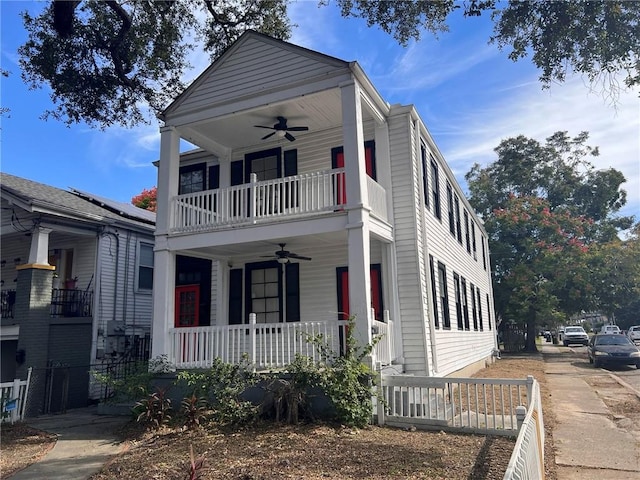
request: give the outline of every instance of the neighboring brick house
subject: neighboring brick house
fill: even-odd
[[[384,336],[372,354],[372,361],[392,370],[419,375],[466,374],[492,361],[497,345],[487,234],[413,105],[388,105],[356,62],[347,62],[250,31],[245,33],[163,112],[158,180],[152,355],[166,355],[177,368],[206,367],[216,357],[235,363],[245,354],[260,368],[284,366],[298,353],[311,353],[308,344],[300,340],[300,332],[325,335],[337,350],[343,347],[346,318],[354,315],[356,339],[368,343],[376,333]],[[180,153],[182,139],[199,148]]]
[[[8,174],[2,173],[0,178],[2,210],[1,269],[1,299],[2,315],[0,331],[2,358],[2,382],[25,378],[27,369],[33,367],[28,415],[87,405],[91,399],[89,370],[131,354],[144,355],[143,349],[148,349],[152,310],[153,236],[155,214],[136,207],[75,190],[67,191]]]

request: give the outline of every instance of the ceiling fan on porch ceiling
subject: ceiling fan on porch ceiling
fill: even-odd
[[[256,125],[253,127],[274,130],[274,131],[261,138],[264,140],[274,135],[275,135],[279,138],[286,138],[292,142],[295,140],[295,137],[288,132],[293,131],[308,131],[310,127],[306,126],[298,126],[288,127],[286,118],[281,116],[277,116],[277,122],[272,127],[259,125]]]
[[[302,260],[306,260],[308,261],[312,260],[310,257],[302,256],[284,249],[286,245],[285,243],[280,243],[279,245],[281,249],[273,253],[275,255],[263,256],[263,258],[271,258],[275,259],[278,263],[285,264],[290,262],[290,259]]]

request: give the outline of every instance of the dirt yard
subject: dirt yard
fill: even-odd
[[[513,439],[371,427],[357,430],[329,424],[301,425],[296,426],[260,424],[234,432],[211,430],[189,431],[165,428],[157,432],[144,432],[134,423],[121,432],[125,441],[125,450],[90,480],[122,480],[139,479],[168,480],[188,478],[191,447],[196,458],[204,458],[204,467],[199,471],[201,480],[232,479],[236,480],[303,479],[502,479],[514,445]],[[550,409],[542,356],[513,356],[503,358],[490,367],[479,372],[475,376],[489,378],[522,378],[532,374],[541,384],[546,435],[546,479],[556,480],[552,428],[554,420]],[[52,445],[52,435],[30,431],[22,426],[2,427],[0,470],[3,478],[33,462],[46,453]]]

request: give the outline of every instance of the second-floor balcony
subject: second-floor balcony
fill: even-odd
[[[74,289],[57,289],[53,288],[52,293],[50,307],[50,317],[92,317],[93,291]],[[2,290],[0,298],[1,319],[13,319],[20,320],[15,316],[16,290],[11,289],[9,290]]]
[[[205,231],[236,225],[248,225],[272,222],[297,217],[306,217],[342,211],[347,202],[346,185],[344,169],[335,169],[327,171],[315,172],[264,181],[257,181],[254,175],[250,183],[235,186],[180,195],[173,198],[171,202],[171,232],[178,233]],[[372,214],[382,220],[386,220],[387,216],[386,191],[371,178],[367,177],[368,199]]]

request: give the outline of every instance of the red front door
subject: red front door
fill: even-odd
[[[185,286],[177,286],[175,289],[175,327],[191,327],[199,325],[199,309],[200,287],[199,285],[187,285]]]

